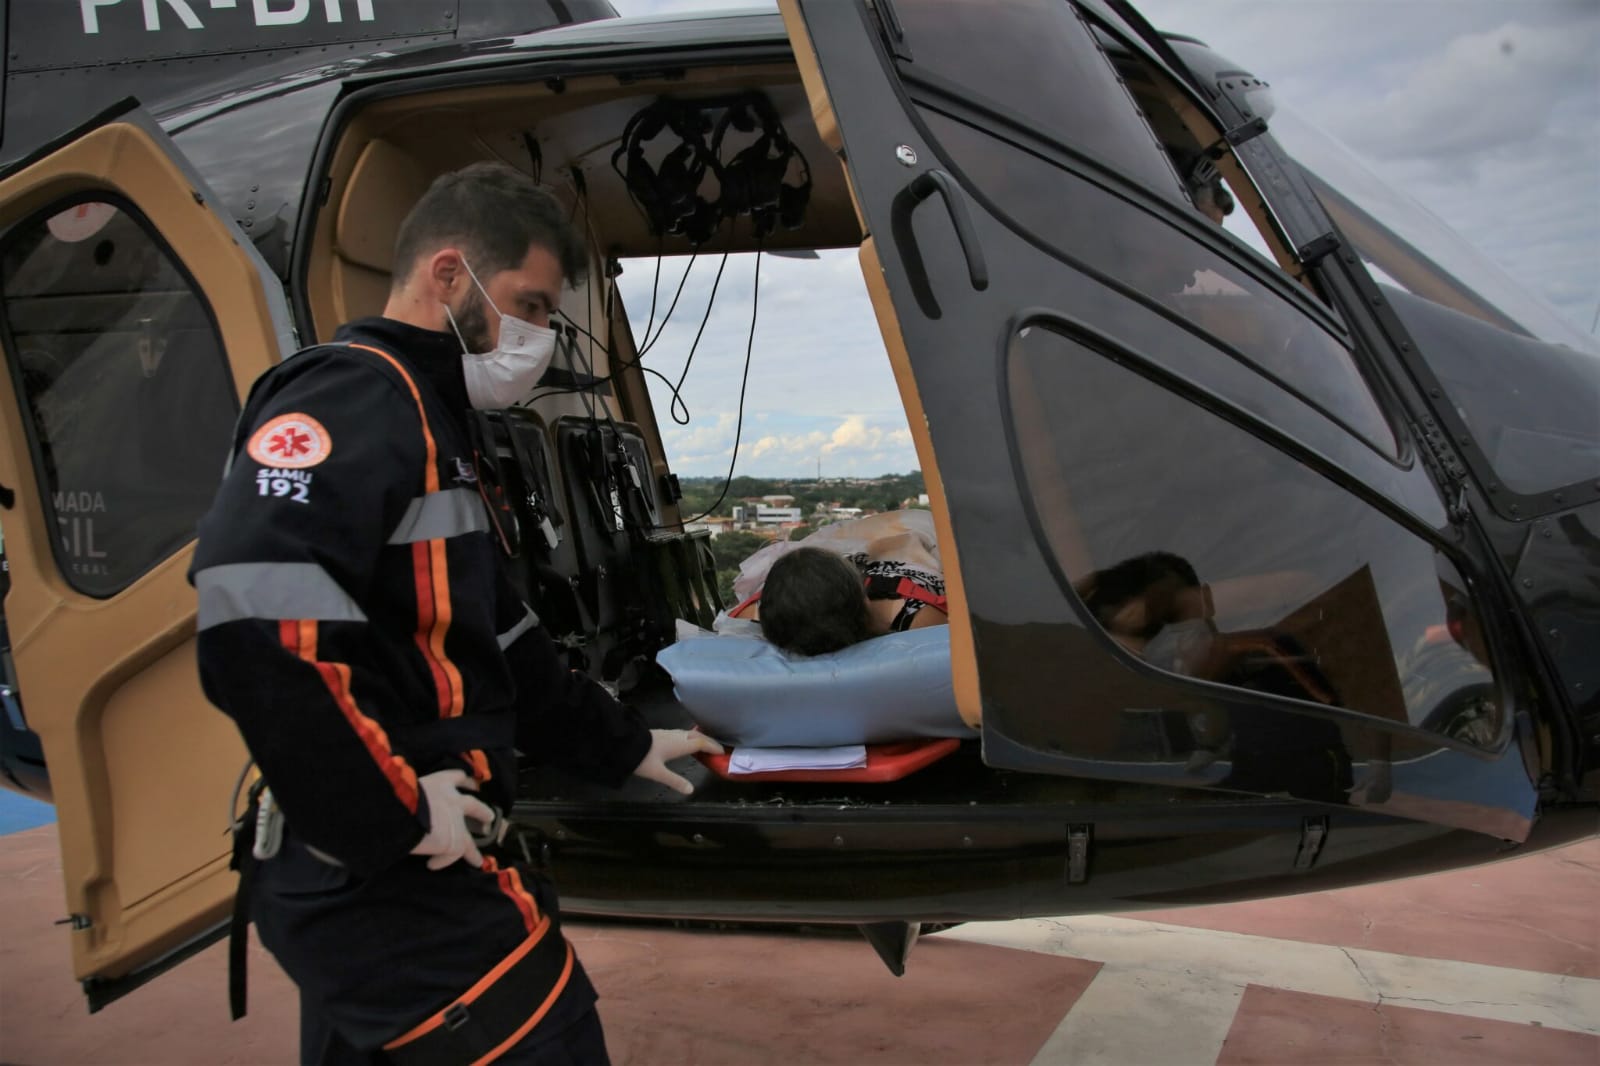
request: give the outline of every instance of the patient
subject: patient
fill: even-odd
[[[798,547],[774,561],[760,593],[732,612],[735,616],[759,621],[764,638],[781,649],[810,656],[830,653],[877,635],[948,623],[948,610],[941,576],[931,571],[894,560],[871,560],[864,552],[843,556],[817,547]]]

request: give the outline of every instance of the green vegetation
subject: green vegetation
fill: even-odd
[[[808,519],[814,513],[818,504],[830,504],[872,512],[898,509],[904,500],[917,498],[927,491],[920,470],[906,474],[884,474],[877,478],[801,479],[770,479],[742,476],[734,478],[720,504],[716,502],[723,489],[723,478],[680,478],[682,493],[681,513],[686,517],[702,514],[716,504],[715,514],[725,516],[731,514],[732,507],[744,499],[773,495],[793,495],[795,504]]]
[[[719,593],[724,604],[730,608],[736,605],[733,590],[733,581],[742,562],[757,550],[771,542],[769,538],[751,532],[731,531],[713,538],[709,544],[715,561]]]

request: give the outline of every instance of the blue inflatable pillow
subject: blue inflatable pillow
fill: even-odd
[[[677,698],[706,733],[728,744],[761,747],[823,747],[902,740],[920,737],[976,737],[959,716],[953,691],[949,628],[938,626],[879,636],[830,654],[811,657],[787,654],[759,637],[713,635],[685,638],[657,653],[657,662],[672,675]]]

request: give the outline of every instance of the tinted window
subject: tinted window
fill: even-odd
[[[1252,365],[1329,414],[1387,454],[1396,454],[1396,441],[1350,351],[1313,317],[1178,227],[1039,157],[959,121],[928,113],[929,125],[969,182],[1024,231],[1057,253],[1081,262],[1142,293],[1244,356]]]
[[[88,595],[111,596],[186,542],[218,485],[237,405],[233,384],[210,312],[169,253],[131,209],[119,204],[87,202],[58,208],[14,228],[0,243],[0,302],[4,306],[6,356],[26,410],[45,507],[58,523],[57,559],[65,580]]]
[[[1600,370],[1593,355],[1507,331],[1474,316],[1385,285],[1391,303],[1500,482],[1516,493],[1537,494],[1600,477]]]
[[[1124,651],[1179,675],[1366,713],[1486,746],[1498,737],[1501,722],[1482,632],[1464,581],[1452,563],[1428,543],[1354,496],[1251,434],[1050,328],[1034,324],[1013,339],[1007,357],[1011,425],[1027,492],[1052,555],[1091,615]]]
[[[896,0],[894,7],[905,30],[912,60],[901,64],[902,75],[913,77],[924,71],[961,88],[966,99],[990,104],[1013,120],[1060,143],[1082,150],[1119,172],[1171,197],[1181,196],[1179,182],[1151,133],[1136,123],[1107,118],[1132,115],[1134,105],[1111,64],[1068,0]]]

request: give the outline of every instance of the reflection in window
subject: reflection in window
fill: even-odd
[[[1363,712],[1487,746],[1499,735],[1500,717],[1482,631],[1462,577],[1442,553],[1374,509],[1262,441],[1048,327],[1033,325],[1014,338],[1008,354],[1010,411],[1028,492],[1054,556],[1095,620],[1124,649],[1167,671],[1250,690]]]
[[[1198,328],[1241,353],[1256,368],[1326,412],[1386,454],[1397,454],[1396,440],[1350,351],[1317,321],[1263,283],[1173,225],[1036,156],[964,123],[925,111],[930,128],[967,179],[991,201],[1013,215],[1018,225],[1064,254],[1074,255],[1162,304]]]
[[[233,384],[209,311],[168,253],[127,208],[109,203],[87,202],[71,205],[13,228],[0,247],[0,297],[4,308],[7,354],[30,427],[46,510],[58,523],[57,559],[66,581],[91,596],[111,596],[186,542],[218,486],[237,406]]]

